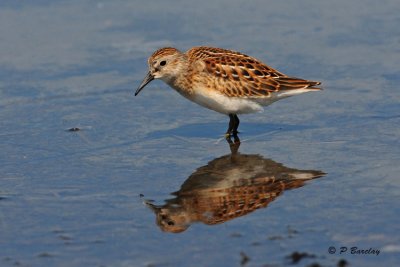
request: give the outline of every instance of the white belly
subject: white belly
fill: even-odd
[[[207,89],[199,88],[195,90],[194,89],[192,94],[187,94],[177,89],[178,92],[190,100],[202,106],[223,114],[242,114],[259,112],[263,111],[263,106],[269,105],[278,100],[299,94],[315,90],[316,89],[303,89],[291,90],[276,92],[272,93],[269,97],[229,97],[222,94],[217,91]]]
[[[241,114],[259,112],[263,111],[262,105],[253,100],[248,98],[230,97],[223,95],[217,92],[213,92],[209,90],[207,91],[198,91],[188,98],[192,101],[202,106],[223,114]]]

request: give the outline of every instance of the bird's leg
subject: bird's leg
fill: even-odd
[[[239,123],[240,125],[240,121],[237,115],[235,114],[229,114],[229,118],[230,118],[228,130],[227,129],[226,136],[227,138],[231,136],[232,134],[235,139],[237,138]]]
[[[240,132],[238,132],[238,128],[240,123],[240,121],[237,115],[235,114],[233,115],[234,121],[234,125],[232,131],[233,136],[236,137],[238,136],[236,135]]]
[[[235,118],[234,116],[236,115],[232,114],[229,114],[230,121],[229,122],[229,126],[227,131],[225,135],[227,136],[225,137],[230,137],[231,134],[234,128],[235,124]]]

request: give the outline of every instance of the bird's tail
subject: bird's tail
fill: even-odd
[[[321,82],[317,81],[313,81],[292,77],[281,77],[276,80],[280,83],[280,89],[283,90],[305,89],[316,90],[320,90],[323,88],[319,87],[315,87],[321,85]]]

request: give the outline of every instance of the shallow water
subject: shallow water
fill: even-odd
[[[335,266],[343,259],[352,266],[395,266],[400,263],[399,208],[400,112],[399,75],[400,43],[400,6],[397,1],[337,1],[333,2],[289,1],[277,3],[226,1],[216,3],[177,1],[173,4],[161,2],[144,3],[132,1],[37,1],[33,4],[7,0],[0,2],[0,266],[290,266],[292,252],[307,253],[297,265],[304,266],[316,262],[323,266]],[[168,45],[184,49],[199,45],[210,45],[238,50],[256,57],[287,74],[322,81],[326,90],[283,100],[268,107],[263,113],[241,116],[241,144],[237,151],[222,138],[229,118],[190,103],[161,82],[152,82],[137,98],[132,95],[146,72],[146,59],[154,49]],[[379,254],[351,254],[351,247],[379,250]],[[167,232],[172,215],[180,227],[176,234]],[[312,172],[320,178],[306,181]],[[329,247],[335,247],[336,253],[328,253]],[[300,175],[304,179],[292,178],[293,173]],[[349,250],[340,254],[341,247]]]

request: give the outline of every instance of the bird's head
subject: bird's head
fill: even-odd
[[[149,70],[146,76],[136,91],[135,96],[150,82],[155,79],[160,79],[167,83],[169,83],[175,79],[183,66],[185,61],[185,57],[183,53],[176,49],[169,47],[165,47],[167,48],[162,48],[156,51],[149,57],[148,62]]]

